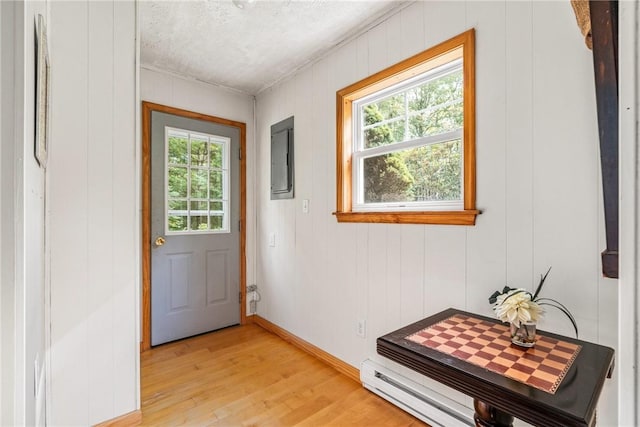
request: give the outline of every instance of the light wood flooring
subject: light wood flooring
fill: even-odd
[[[141,354],[141,374],[142,425],[192,426],[425,426],[420,421],[365,389],[357,383],[320,361],[258,326],[251,324],[231,328],[160,346]]]

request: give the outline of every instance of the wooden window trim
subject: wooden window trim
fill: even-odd
[[[476,173],[475,136],[475,37],[474,28],[465,32],[338,91],[336,95],[336,110],[337,114],[336,137],[337,208],[335,214],[338,222],[395,223],[465,225],[474,225],[476,217],[480,212],[476,208],[476,190],[475,177]],[[464,149],[464,191],[463,210],[455,211],[436,211],[352,212],[352,104],[356,100],[434,68],[460,56],[459,49],[462,49],[464,88],[463,92],[464,106],[464,125],[463,129]]]

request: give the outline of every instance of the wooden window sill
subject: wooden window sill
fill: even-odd
[[[452,225],[475,225],[476,216],[481,213],[479,210],[463,210],[459,211],[444,211],[398,212],[334,212],[338,222],[367,223],[388,223],[411,224],[429,224]]]

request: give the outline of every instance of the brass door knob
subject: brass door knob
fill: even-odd
[[[165,244],[165,238],[161,236],[158,236],[155,240],[155,242],[154,242],[156,246],[157,247],[161,246]]]

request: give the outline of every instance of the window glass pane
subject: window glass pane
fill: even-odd
[[[210,223],[210,230],[220,230],[224,228],[224,213],[225,203],[221,201],[216,202],[211,202],[210,205],[209,219]]]
[[[192,215],[194,214],[190,215],[190,229],[194,231],[199,231],[208,229],[207,215]]]
[[[396,120],[398,121],[389,122],[364,130],[364,148],[371,148],[375,147],[403,141],[405,138],[405,124],[404,120]]]
[[[407,92],[409,111],[416,112],[447,103],[453,102],[457,103],[462,101],[463,95],[463,83],[462,70],[460,69],[453,72],[427,82],[415,88],[411,89]]]
[[[191,143],[191,166],[201,166],[208,167],[208,152],[207,148],[208,142],[208,138],[196,136],[192,136]]]
[[[169,231],[174,231],[178,232],[187,230],[187,216],[181,215],[173,215],[169,214],[168,217],[168,226]]]
[[[187,147],[188,141],[186,137],[178,134],[171,134],[170,132],[168,142],[168,163],[173,164],[186,164],[188,156],[187,153]]]
[[[421,147],[406,152],[405,162],[414,180],[410,190],[411,197],[416,201],[448,201],[461,200],[462,194],[462,171],[463,165],[461,140],[450,141]]]
[[[223,199],[223,173],[219,171],[211,171],[210,176],[209,199]]]
[[[460,200],[462,192],[461,187],[462,166],[461,141],[456,140],[442,143],[418,147],[378,156],[362,159],[363,185],[364,203],[418,202],[423,201],[451,201]]]
[[[215,168],[222,169],[223,165],[223,145],[218,143],[211,143],[210,146],[211,168]]]
[[[429,111],[429,110],[410,116],[409,121],[409,138],[413,139],[426,136],[435,135],[442,133],[459,129],[463,126],[463,103],[455,103],[447,104],[437,109]]]
[[[212,214],[210,217],[210,230],[220,230],[224,229],[223,218],[223,216],[218,214]]]
[[[175,211],[176,210],[186,211],[187,209],[187,201],[185,200],[169,200],[169,210]]]
[[[460,69],[412,89],[407,92],[409,111],[409,138],[412,139],[441,133],[461,128],[463,124],[463,85],[462,70]]]
[[[363,165],[364,203],[398,202],[408,200],[408,192],[412,182],[412,178],[407,169],[402,158],[399,153],[392,153],[363,159]]]
[[[191,186],[190,197],[194,198],[207,199],[207,194],[208,170],[191,169]]]
[[[174,198],[187,198],[187,168],[181,167],[168,167],[168,193],[169,197]]]
[[[190,210],[190,215],[206,213],[209,210],[208,201],[192,201],[191,203]]]
[[[397,117],[403,116],[405,108],[404,94],[397,94],[368,105],[364,107],[363,116],[364,114],[364,125],[366,126],[374,124]]]

